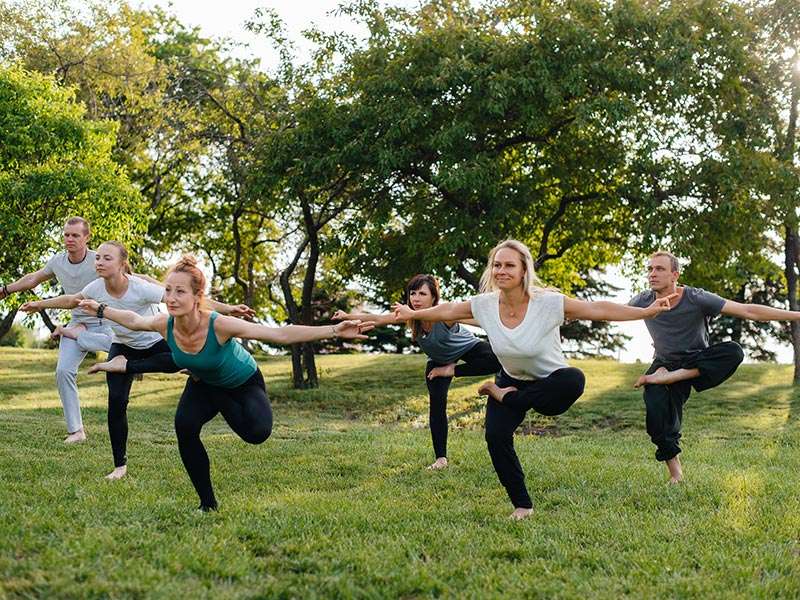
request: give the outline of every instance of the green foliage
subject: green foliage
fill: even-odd
[[[54,79],[16,67],[0,67],[0,198],[0,221],[3,225],[3,234],[0,238],[0,278],[6,281],[42,267],[42,258],[58,247],[57,243],[63,221],[70,215],[81,215],[93,222],[95,238],[129,241],[140,233],[144,213],[139,194],[111,156],[116,128],[115,123],[85,120],[83,106],[75,101],[74,90],[58,86]]]

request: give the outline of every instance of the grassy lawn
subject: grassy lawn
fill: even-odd
[[[587,393],[567,414],[556,419],[530,415],[516,441],[535,506],[535,517],[517,524],[507,519],[512,508],[491,467],[482,434],[483,402],[475,393],[479,379],[456,380],[450,394],[450,468],[442,473],[423,469],[433,459],[427,423],[427,400],[421,356],[333,356],[320,358],[321,390],[291,391],[287,358],[270,358],[261,362],[276,417],[273,436],[261,446],[246,445],[218,417],[204,429],[220,511],[214,515],[196,512],[197,499],[179,459],[171,422],[184,376],[149,375],[134,384],[129,411],[129,477],[113,484],[101,477],[113,468],[105,421],[105,382],[101,376],[79,376],[88,444],[63,446],[63,420],[54,381],[54,351],[0,349],[0,598],[171,598],[528,597],[749,598],[800,597],[800,395],[792,389],[790,366],[746,365],[723,387],[691,397],[685,409],[683,462],[688,482],[675,488],[665,485],[666,469],[653,459],[654,448],[645,434],[642,395],[630,386],[644,366],[601,361],[575,362],[587,375]]]

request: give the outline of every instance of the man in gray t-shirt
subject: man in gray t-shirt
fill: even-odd
[[[720,314],[755,320],[800,320],[800,313],[758,305],[736,303],[699,288],[677,285],[679,266],[677,259],[668,252],[657,252],[650,257],[648,265],[648,281],[651,289],[635,296],[628,304],[642,307],[649,306],[655,299],[678,293],[671,310],[645,321],[655,349],[654,361],[646,373],[638,379],[634,387],[644,386],[647,431],[656,447],[656,459],[667,463],[671,483],[681,482],[683,475],[678,455],[681,451],[679,444],[683,407],[693,388],[699,392],[719,385],[733,374],[743,359],[743,350],[734,342],[725,342],[709,346],[708,329],[710,319]]]

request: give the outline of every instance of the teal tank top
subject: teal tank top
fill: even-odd
[[[176,365],[189,370],[196,377],[208,384],[224,388],[233,388],[242,385],[255,373],[258,367],[253,357],[237,342],[232,339],[228,340],[224,345],[220,345],[214,331],[214,323],[219,313],[213,311],[210,316],[207,336],[204,346],[198,353],[194,354],[183,352],[178,346],[173,335],[173,329],[174,317],[169,316],[167,326],[167,343],[170,347],[173,359]]]

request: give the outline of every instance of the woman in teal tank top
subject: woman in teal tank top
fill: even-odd
[[[260,340],[275,344],[291,344],[333,337],[364,340],[365,334],[373,325],[351,320],[332,326],[298,326],[270,327],[219,314],[203,309],[205,277],[192,256],[184,256],[168,273],[165,283],[168,314],[144,317],[130,311],[103,307],[104,317],[133,330],[159,332],[166,340],[176,364],[191,371],[176,411],[175,426],[182,461],[200,499],[200,510],[216,510],[217,504],[210,478],[209,458],[200,437],[203,425],[220,413],[235,433],[247,443],[260,444],[270,436],[272,427],[272,413],[263,378],[254,359],[233,337]],[[96,314],[100,306],[95,300],[85,300],[79,305],[89,313]]]

